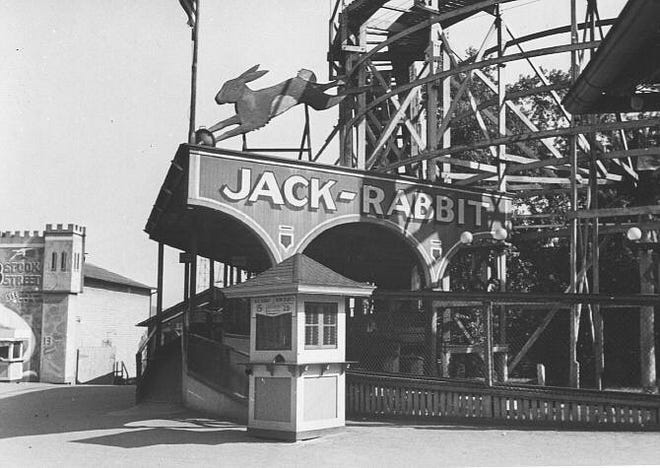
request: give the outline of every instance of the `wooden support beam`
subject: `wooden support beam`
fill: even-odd
[[[363,114],[379,105],[383,102],[389,100],[394,95],[398,95],[417,87],[455,75],[473,70],[491,66],[494,66],[527,58],[561,53],[584,49],[598,46],[599,41],[594,42],[563,45],[532,50],[525,53],[507,55],[503,57],[499,57],[482,61],[478,63],[469,63],[453,69],[433,74],[430,74],[413,82],[399,86],[392,90],[373,100],[369,105],[354,116],[350,120],[346,120],[345,128],[351,128],[361,119]],[[362,63],[371,56],[373,49],[365,55],[357,62]],[[405,31],[407,34],[411,30],[427,22],[423,22]],[[444,15],[440,15],[433,19],[432,23],[438,22],[438,18]],[[545,138],[557,135],[544,135],[540,138]],[[398,35],[398,34],[385,41],[386,43]],[[419,161],[411,161],[411,163],[415,163]],[[381,43],[380,47],[385,43]]]
[[[473,150],[487,147],[492,145],[509,144],[521,141],[525,141],[538,140],[547,137],[566,136],[596,132],[623,129],[638,128],[660,126],[660,118],[651,118],[634,121],[605,123],[593,125],[586,125],[553,129],[536,132],[531,132],[479,141],[474,143],[463,145],[459,145],[449,148],[444,148],[426,152],[414,158],[410,158],[404,161],[395,162],[380,169],[385,171],[414,163],[420,162],[421,160],[433,158],[447,154]]]
[[[587,210],[576,210],[578,211],[568,213],[568,218],[587,219],[602,217],[618,217],[640,215],[656,215],[660,214],[660,205],[653,205],[649,206],[632,207],[616,208],[610,208]]]
[[[553,307],[544,318],[542,322],[532,334],[515,357],[510,362],[508,366],[508,371],[510,375],[516,367],[538,339],[560,309],[561,305],[557,303]],[[581,271],[577,275],[578,281],[585,277],[588,271],[592,267],[591,263],[586,263]],[[563,292],[568,293],[571,289],[571,285]],[[605,245],[602,241],[599,247]]]

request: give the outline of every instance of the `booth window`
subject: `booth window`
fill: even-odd
[[[51,271],[56,271],[57,269],[57,252],[52,252],[51,259]]]
[[[292,313],[285,313],[273,316],[261,314],[256,314],[256,341],[255,346],[256,350],[290,350],[292,338]]]
[[[9,344],[7,343],[0,343],[0,359],[8,359],[9,357]]]
[[[305,302],[305,348],[337,348],[337,303],[327,303]]]
[[[23,341],[19,341],[19,342],[15,342],[13,348],[13,353],[12,358],[15,359],[20,359],[22,356]]]

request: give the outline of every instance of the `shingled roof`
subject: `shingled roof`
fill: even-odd
[[[223,289],[222,291],[228,298],[275,294],[310,293],[320,293],[359,296],[369,296],[375,287],[365,283],[356,282],[337,273],[303,254],[299,253],[286,259],[280,263],[243,283],[237,284]]]
[[[87,262],[84,263],[83,272],[85,281],[89,280],[99,282],[107,283],[124,286],[149,292],[154,288],[138,282]]]

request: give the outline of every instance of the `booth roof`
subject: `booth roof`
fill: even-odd
[[[319,293],[334,291],[340,294],[370,295],[376,287],[365,283],[356,282],[341,275],[301,253],[298,253],[286,259],[273,267],[242,283],[233,285],[223,289],[222,292],[228,297],[243,297],[258,292],[273,292],[277,290],[294,289],[301,292],[312,292],[317,289]],[[302,286],[305,291],[300,290]]]

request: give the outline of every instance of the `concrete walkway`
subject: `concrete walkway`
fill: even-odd
[[[40,467],[63,466],[99,467],[206,466],[238,467],[265,466],[340,466],[344,467],[475,466],[598,465],[660,464],[660,433],[602,432],[531,430],[433,425],[351,422],[344,432],[314,440],[295,443],[268,442],[249,437],[243,426],[206,417],[175,406],[154,404],[134,406],[134,386],[60,386],[40,384],[0,384],[0,466]]]

